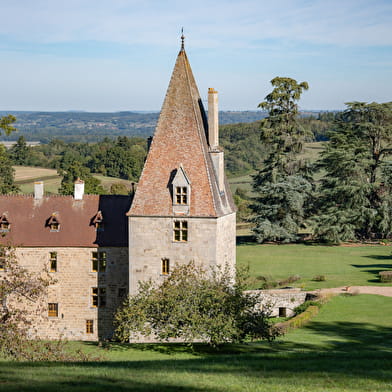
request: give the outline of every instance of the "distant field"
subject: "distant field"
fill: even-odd
[[[392,269],[392,247],[386,246],[356,246],[352,247],[336,246],[304,245],[295,244],[289,245],[276,245],[242,244],[237,247],[237,264],[242,265],[249,265],[251,277],[266,276],[276,280],[282,280],[292,275],[299,275],[302,279],[290,285],[307,289],[312,289],[353,285],[387,285],[379,283],[378,276],[379,271]],[[316,275],[325,275],[326,280],[322,282],[312,281]]]
[[[20,188],[22,193],[27,194],[33,193],[34,189],[34,181],[44,181],[45,192],[52,194],[57,194],[61,184],[61,178],[55,169],[49,169],[36,167],[14,166],[15,172],[15,182]],[[103,187],[108,191],[110,190],[110,186],[114,183],[122,183],[130,188],[132,182],[126,180],[103,176],[99,174],[93,175],[101,181]]]
[[[234,177],[229,178],[228,180],[231,190],[234,194],[237,188],[241,188],[247,191],[248,195],[252,195],[252,174],[242,176]],[[312,162],[315,162],[324,148],[323,145],[324,142],[313,142],[309,143],[306,143],[304,151],[301,157],[308,159]],[[316,181],[322,176],[319,172],[316,176]]]

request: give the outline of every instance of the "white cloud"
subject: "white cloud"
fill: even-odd
[[[252,46],[254,41],[275,39],[318,44],[351,45],[392,45],[391,23],[392,11],[392,2],[377,0],[328,0],[283,0],[276,2],[255,0],[235,1],[223,0],[190,2],[171,0],[163,1],[103,0],[34,0],[0,0],[2,14],[7,16],[0,25],[0,33],[14,39],[29,42],[46,43],[69,42],[83,40],[92,40],[131,44],[173,45],[173,35],[178,34],[181,26],[185,25],[185,32],[192,37],[192,44],[207,47],[218,47],[230,43],[230,47],[241,47]]]

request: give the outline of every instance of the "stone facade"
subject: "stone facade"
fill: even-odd
[[[22,266],[31,271],[39,272],[46,268],[50,271],[51,263],[51,256],[55,252],[57,258],[56,263],[56,271],[50,273],[51,277],[55,279],[55,283],[49,286],[47,297],[41,307],[43,311],[37,312],[33,324],[40,338],[55,339],[61,336],[69,340],[88,340],[95,341],[99,339],[110,338],[113,333],[113,314],[124,299],[128,291],[128,248],[117,248],[113,247],[93,248],[46,247],[38,248],[16,248],[16,256]],[[106,255],[106,267],[104,272],[93,271],[93,257],[96,252]],[[94,306],[92,289],[105,290],[105,306]],[[58,315],[54,317],[48,317],[48,303],[57,304]],[[93,333],[86,333],[86,320],[93,320]]]
[[[188,226],[188,241],[178,242],[174,241],[173,227],[178,218],[168,218],[130,217],[129,223],[130,243],[130,293],[134,294],[137,290],[139,281],[151,279],[160,281],[166,277],[162,272],[162,259],[169,259],[171,268],[177,264],[183,265],[193,261],[208,268],[228,264],[233,270],[235,261],[235,213],[221,218],[187,218]]]

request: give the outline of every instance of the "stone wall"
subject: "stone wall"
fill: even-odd
[[[176,218],[160,217],[129,217],[130,246],[130,294],[136,293],[138,286],[138,281],[152,279],[159,282],[166,278],[161,269],[162,259],[166,258],[170,260],[170,269],[176,264],[184,265],[193,260],[207,268],[226,263],[235,266],[235,213],[219,218],[200,218],[180,217]],[[175,242],[173,236],[173,224],[174,220],[183,220],[188,222],[188,238],[186,242]]]
[[[30,271],[39,272],[45,267],[50,269],[50,252],[57,252],[57,271],[49,274],[57,281],[48,288],[47,298],[43,302],[42,310],[36,314],[33,324],[37,335],[42,338],[55,339],[61,336],[70,340],[88,340],[95,341],[99,338],[107,338],[113,335],[113,314],[124,298],[118,295],[128,294],[128,249],[111,247],[99,248],[41,247],[43,248],[16,248],[16,255],[20,263]],[[92,252],[106,252],[107,263],[105,272],[92,272]],[[106,293],[106,305],[102,307],[93,306],[92,299],[92,288],[105,289]],[[58,303],[58,317],[48,317],[48,303]],[[93,333],[86,333],[86,320],[93,320]]]
[[[249,293],[258,297],[258,306],[262,309],[266,309],[270,308],[271,312],[271,316],[278,317],[290,317],[294,315],[294,308],[305,302],[307,293],[302,291],[299,289],[278,289],[274,290],[250,290],[245,293]]]

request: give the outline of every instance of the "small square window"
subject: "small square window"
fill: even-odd
[[[50,252],[50,272],[56,272],[57,270],[57,252]]]
[[[181,187],[177,186],[176,188],[175,186],[175,203],[177,204],[184,205],[188,204],[188,188],[186,187]]]
[[[51,317],[58,317],[58,303],[49,303],[48,306],[48,316]]]
[[[86,334],[93,334],[94,332],[94,320],[86,320]]]
[[[60,228],[60,227],[59,223],[55,222],[54,222],[49,225],[50,227],[50,231],[53,232],[58,232]]]
[[[161,261],[161,274],[164,275],[169,275],[170,271],[170,260],[167,258],[163,258]]]
[[[0,232],[8,232],[10,229],[10,224],[6,214],[4,214],[0,216]]]

